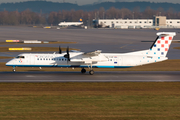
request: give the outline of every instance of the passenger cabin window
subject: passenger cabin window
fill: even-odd
[[[23,56],[18,56],[15,58],[26,58]]]

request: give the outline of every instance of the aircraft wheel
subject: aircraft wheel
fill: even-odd
[[[84,73],[82,74],[86,73],[86,69],[83,68],[81,71],[81,73]]]
[[[17,70],[13,69],[13,73],[14,72]]]
[[[93,75],[94,73],[93,69],[92,71],[91,69],[89,72],[90,75]]]

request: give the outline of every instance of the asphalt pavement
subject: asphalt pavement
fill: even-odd
[[[14,72],[16,73],[10,72],[0,72],[0,82],[180,82],[180,71],[104,71],[106,72],[95,71],[95,74],[93,75],[89,75],[88,73],[84,74],[82,74],[79,72],[43,72],[37,71],[35,72]]]

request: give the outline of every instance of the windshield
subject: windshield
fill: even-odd
[[[23,56],[18,56],[15,58],[26,58]]]

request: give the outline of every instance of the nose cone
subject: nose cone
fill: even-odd
[[[6,64],[6,66],[9,66],[10,65],[8,61]]]
[[[12,60],[8,62],[7,61],[6,66],[12,66],[13,64]]]

